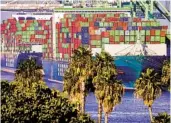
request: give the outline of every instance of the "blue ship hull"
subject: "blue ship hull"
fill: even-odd
[[[42,53],[28,52],[23,52],[22,54],[22,52],[17,54],[3,53],[1,55],[1,67],[4,68],[14,69],[15,70],[18,66],[20,62],[26,59],[29,59],[30,57],[34,57],[32,58],[36,59],[37,66],[38,65],[42,66]]]
[[[165,56],[116,56],[118,57],[114,57],[114,63],[119,71],[123,71],[121,72],[123,73],[118,75],[118,79],[122,80],[122,81],[126,87],[130,87],[132,88],[134,87],[134,83],[136,80],[140,75],[142,71],[149,67],[152,68],[153,68],[158,72],[159,72],[162,66],[164,60],[169,59],[169,57]],[[8,57],[12,54],[2,54],[1,57],[1,66],[2,68],[11,69],[16,69],[20,61],[27,59],[30,57],[35,57],[38,65],[42,65],[44,70],[46,80],[47,79],[55,80],[59,81],[63,81],[63,76],[65,71],[68,67],[68,64],[70,64],[66,61],[60,61],[46,60],[42,60],[42,53],[21,53],[18,55],[12,55],[12,57]]]
[[[122,80],[125,86],[133,88],[134,87],[134,83],[136,80],[140,75],[142,71],[149,67],[152,68],[153,68],[158,72],[159,72],[162,66],[164,60],[169,59],[169,57],[163,56],[118,56],[113,59],[115,59],[114,62],[115,63],[118,70],[123,72],[123,73],[118,75],[118,79]],[[54,80],[63,81],[63,76],[64,72],[68,66],[69,63],[65,61],[55,61],[43,60],[43,66],[46,78],[51,78],[49,79]]]
[[[116,56],[118,57],[114,57],[114,63],[119,71],[123,71],[121,72],[123,73],[118,75],[118,79],[122,80],[125,86],[133,88],[134,87],[134,83],[136,80],[140,75],[142,71],[149,67],[152,68],[154,68],[159,73],[162,66],[164,60],[169,59],[169,57],[167,56]],[[30,57],[35,57],[38,65],[42,65],[44,70],[46,80],[47,79],[55,80],[59,81],[63,81],[63,76],[65,71],[68,67],[68,64],[70,64],[66,61],[60,61],[46,60],[42,60],[42,53],[19,53],[18,55],[6,54],[2,54],[1,57],[1,66],[2,68],[11,69],[16,69],[20,61],[27,59]]]

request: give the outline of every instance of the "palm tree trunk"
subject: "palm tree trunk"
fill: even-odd
[[[102,105],[101,101],[99,101],[98,106],[98,123],[101,123],[102,115]]]
[[[84,113],[85,113],[85,82],[82,82],[82,92],[81,96],[82,94],[81,101],[81,112]]]
[[[152,109],[150,105],[149,109],[149,113],[151,122],[153,121],[152,114]]]
[[[108,123],[108,113],[105,113],[105,123]]]

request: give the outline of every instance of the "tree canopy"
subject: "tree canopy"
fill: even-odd
[[[2,81],[1,84],[2,91],[1,96],[1,120],[3,121],[16,122],[27,121],[36,123],[39,122],[47,122],[68,123],[75,123],[75,121],[77,121],[76,123],[90,123],[94,122],[90,119],[90,117],[85,114],[79,114],[77,109],[75,108],[74,104],[70,104],[70,103],[67,98],[64,97],[60,92],[56,90],[52,90],[47,87],[43,81],[36,82],[36,84],[32,83],[30,88],[23,86],[22,86],[21,82],[14,81],[10,83],[6,81]]]
[[[20,122],[22,121],[32,123],[46,122],[55,123],[93,123],[94,121],[86,114],[80,113],[77,109],[75,105],[76,104],[71,104],[68,99],[65,95],[57,90],[48,88],[48,87],[44,81],[42,81],[42,73],[39,71],[41,67],[37,66],[36,61],[33,59],[29,59],[20,63],[15,75],[15,80],[9,83],[8,81],[1,81],[1,119],[3,121],[7,121],[11,123],[14,122]]]

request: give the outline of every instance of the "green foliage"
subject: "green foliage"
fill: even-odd
[[[84,123],[93,122],[90,118],[90,117],[85,114],[82,114],[77,110],[75,105],[70,103],[68,99],[64,96],[66,94],[61,93],[57,90],[52,90],[46,86],[45,82],[42,81],[42,74],[40,70],[41,67],[37,66],[35,60],[33,59],[29,59],[20,63],[18,70],[16,72],[15,77],[15,81],[9,83],[9,82],[5,81],[1,81],[1,86],[2,90],[1,97],[1,117],[2,121],[7,121],[11,123],[14,122],[20,122],[22,121],[32,123],[46,122],[65,123],[73,123],[74,120],[79,122],[77,123]]]
[[[136,80],[135,85],[135,89],[136,89],[134,94],[135,94],[136,97],[139,98],[143,99],[145,105],[149,107],[151,107],[155,99],[159,97],[160,96],[162,91],[161,90],[161,84],[160,79],[157,73],[155,73],[154,69],[147,68],[145,72],[142,72],[141,76],[140,78]]]
[[[92,87],[91,74],[92,60],[92,56],[91,51],[83,47],[79,47],[76,51],[75,49],[74,52],[71,58],[71,62],[70,62],[69,66],[64,75],[64,85],[63,89],[69,96],[69,97],[72,102],[77,103],[78,109],[81,109],[82,107],[82,112],[84,112],[85,98],[88,93],[91,89]],[[82,105],[81,107],[78,105]]]
[[[165,112],[161,113],[160,112],[157,116],[153,117],[154,121],[151,123],[170,123],[170,115]]]
[[[30,88],[23,86],[22,86],[21,82],[14,81],[14,82],[9,83],[5,81],[2,81],[1,84],[2,89],[1,98],[1,117],[3,121],[16,122],[26,121],[33,122],[51,122],[68,123],[72,122],[74,118],[82,123],[84,120],[80,120],[80,115],[74,105],[69,103],[68,99],[62,96],[59,91],[55,90],[52,90],[47,87],[44,82],[41,81],[37,82],[32,82],[31,86]],[[87,117],[87,119],[85,118],[85,121],[89,121],[94,122],[89,118],[91,117]]]
[[[113,111],[113,108],[118,104],[121,102],[121,98],[123,95],[124,91],[123,86],[121,82],[122,81],[117,80],[117,74],[116,67],[113,63],[114,60],[112,56],[109,54],[105,52],[101,52],[101,54],[96,54],[96,58],[94,62],[93,75],[94,76],[93,80],[93,84],[95,88],[95,94],[99,104],[99,108],[101,104],[105,113],[106,118],[108,118],[108,114]],[[98,121],[100,122],[101,119],[100,118],[101,112],[99,112],[99,117]],[[100,109],[99,111],[101,111]]]
[[[167,60],[165,61],[164,61],[162,69],[162,73],[161,78],[162,86],[168,88],[169,91],[170,89],[170,62],[171,61]]]
[[[15,80],[17,81],[21,81],[21,82],[25,81],[26,83],[26,80],[29,84],[29,81],[37,81],[42,80],[43,74],[42,76],[42,72],[41,69],[42,71],[42,66],[37,65],[36,60],[33,58],[29,59],[27,59],[19,63],[19,65],[16,71],[15,72]]]

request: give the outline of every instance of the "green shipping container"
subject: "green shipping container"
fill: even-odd
[[[91,43],[91,45],[101,45],[101,41],[97,40],[92,40]]]
[[[160,36],[155,36],[155,41],[160,41]]]
[[[161,43],[165,43],[165,37],[161,37],[160,40]]]
[[[141,22],[139,22],[138,21],[137,26],[141,26]]]
[[[64,54],[64,58],[68,59],[69,57],[69,55],[68,54]]]
[[[120,35],[119,30],[115,30],[115,35]]]
[[[66,43],[62,43],[62,47],[64,48],[68,48],[69,46],[70,45]]]
[[[109,42],[109,38],[102,38],[102,43],[108,44]]]
[[[56,57],[59,58],[60,58],[60,53],[56,53]]]
[[[142,22],[142,26],[146,26],[146,22]]]
[[[125,41],[129,41],[129,37],[131,36],[125,36]]]
[[[124,35],[124,31],[122,30],[120,30],[119,33],[120,35]]]
[[[145,40],[145,36],[141,36],[141,41],[144,42]],[[136,40],[137,40],[137,39],[136,38]]]
[[[151,41],[155,41],[155,40],[154,36],[151,36]]]
[[[160,34],[160,30],[156,30],[155,33],[155,35],[159,36]]]
[[[130,36],[130,41],[135,41],[135,36]]]
[[[146,26],[151,26],[151,23],[150,22],[146,22]]]
[[[146,35],[150,35],[150,30],[146,30]]]
[[[132,22],[132,26],[137,26],[136,23],[137,22]]]
[[[118,42],[119,42],[119,36],[115,36],[115,41]]]
[[[141,30],[140,33],[141,35],[145,35],[145,30]]]
[[[103,22],[100,22],[99,25],[101,27],[105,26],[104,25]]]
[[[130,35],[135,35],[135,31],[131,30],[130,33]]]

